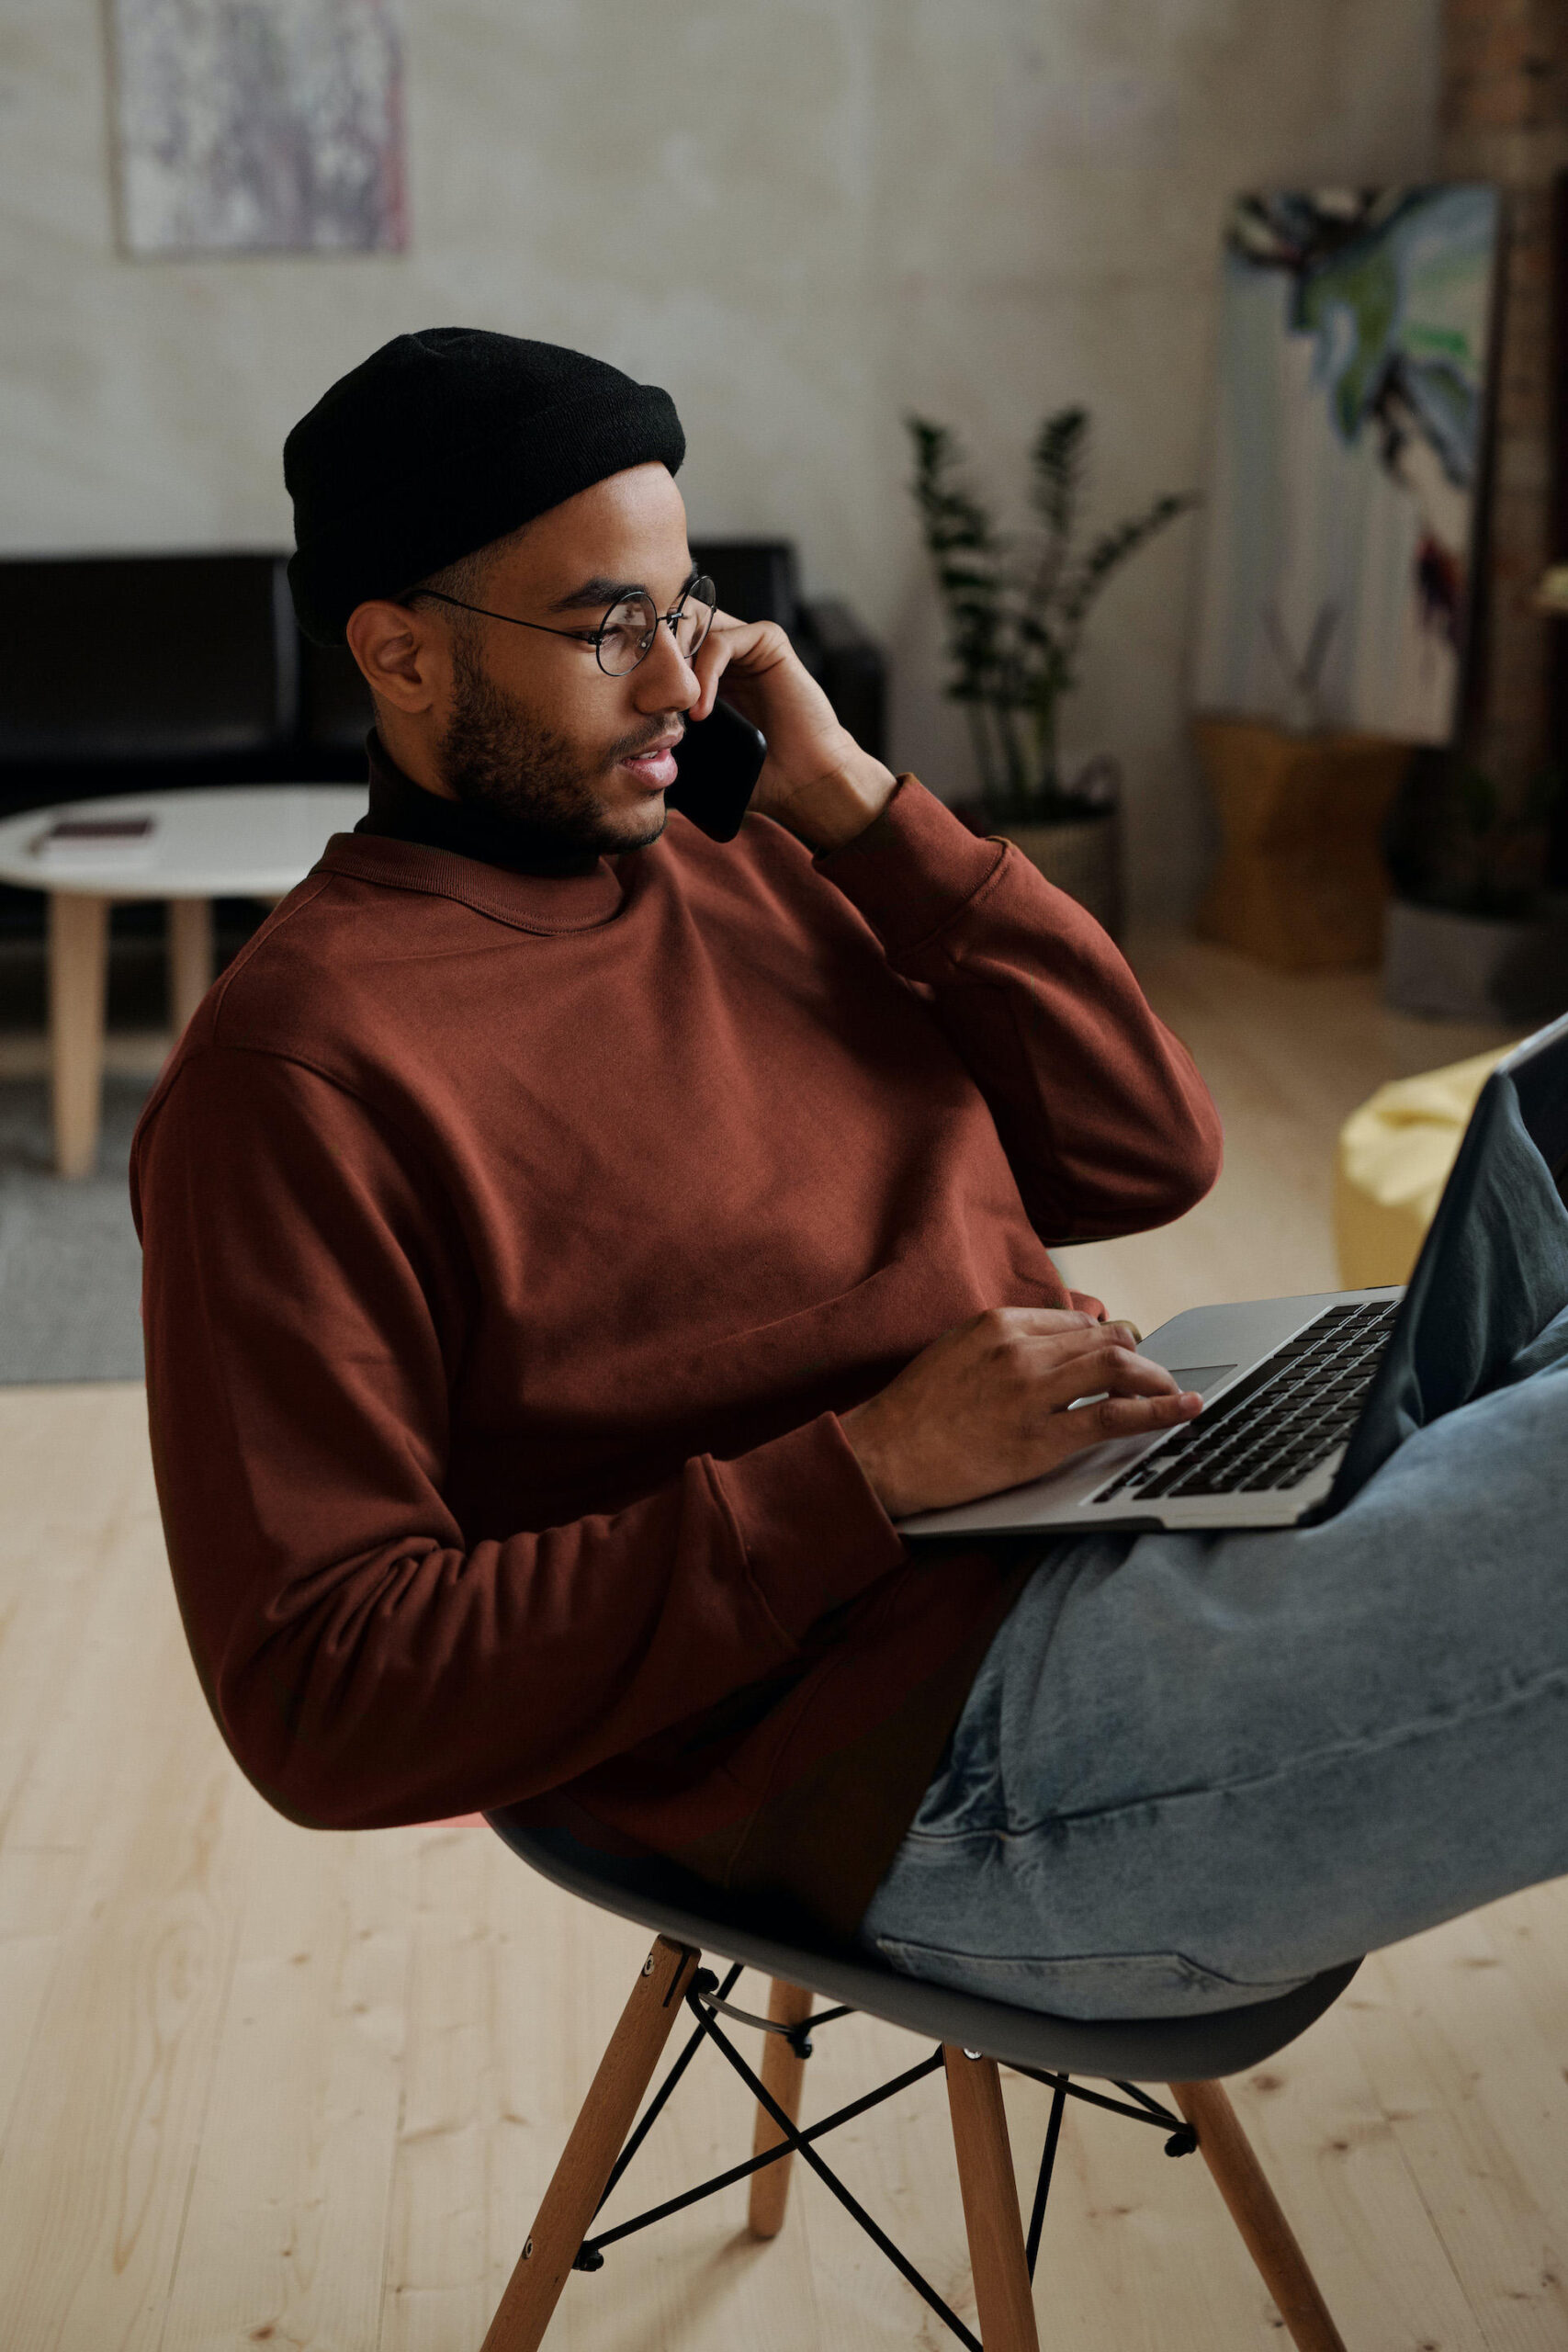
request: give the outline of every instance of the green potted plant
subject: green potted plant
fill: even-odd
[[[1030,496],[1034,527],[1023,537],[999,533],[991,514],[963,478],[964,458],[951,428],[914,415],[906,420],[916,459],[912,491],[944,610],[951,673],[945,691],[966,713],[979,779],[979,801],[955,809],[980,831],[1001,831],[1114,933],[1121,917],[1120,772],[1113,759],[1100,753],[1070,776],[1062,765],[1060,726],[1062,701],[1076,687],[1084,628],[1099,594],[1125,560],[1196,501],[1190,494],[1168,494],[1080,548],[1077,526],[1089,428],[1086,409],[1070,405],[1045,417],[1031,449]]]

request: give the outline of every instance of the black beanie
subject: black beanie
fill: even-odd
[[[637,382],[608,364],[559,346],[480,330],[440,328],[399,335],[334,384],[288,434],[284,449],[285,481],[293,500],[297,549],[288,569],[299,627],[318,644],[342,642],[348,616],[361,601],[399,593],[614,473],[652,460],[677,471],[685,452],[682,430],[669,393]]]

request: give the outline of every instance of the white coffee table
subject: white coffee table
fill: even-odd
[[[256,785],[118,796],[36,809],[0,820],[0,879],[49,892],[49,973],[53,1137],[57,1172],[68,1178],[87,1174],[96,1163],[102,1082],[108,910],[114,901],[161,899],[169,902],[170,1014],[176,1039],[212,980],[212,899],[248,896],[276,903],[314,865],[331,833],[351,830],[367,807],[365,786]],[[134,816],[156,820],[149,844],[141,849],[72,850],[67,856],[42,857],[30,847],[56,819]]]

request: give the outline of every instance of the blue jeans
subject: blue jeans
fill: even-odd
[[[1064,2016],[1086,2018],[1194,2014],[1278,1996],[1323,1969],[1568,1869],[1568,1308],[1562,1307],[1560,1205],[1542,1194],[1543,1274],[1471,1265],[1466,1334],[1446,1329],[1411,1374],[1382,1461],[1338,1515],[1315,1527],[1247,1534],[1073,1538],[1052,1544],[992,1645],[939,1770],[862,1924],[862,1937],[907,1973]],[[1543,1329],[1530,1308],[1550,1279],[1560,1304]]]

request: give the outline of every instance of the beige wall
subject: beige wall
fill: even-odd
[[[1220,207],[1238,183],[1420,175],[1433,161],[1435,0],[413,0],[407,9],[413,251],[402,257],[128,262],[115,253],[99,0],[0,0],[0,546],[12,550],[288,542],[278,451],[285,429],[331,379],[390,334],[423,323],[479,323],[582,345],[675,392],[692,443],[685,489],[697,530],[794,535],[812,589],[847,594],[889,640],[897,665],[894,752],[951,797],[969,786],[964,738],[936,689],[934,616],[904,494],[903,412],[915,407],[961,426],[998,492],[1019,486],[1025,437],[1045,406],[1082,397],[1096,414],[1100,513],[1200,477]],[[1114,750],[1131,777],[1136,902],[1146,914],[1180,912],[1202,866],[1207,833],[1181,731],[1194,535],[1182,525],[1109,593],[1066,737],[1069,751]]]

